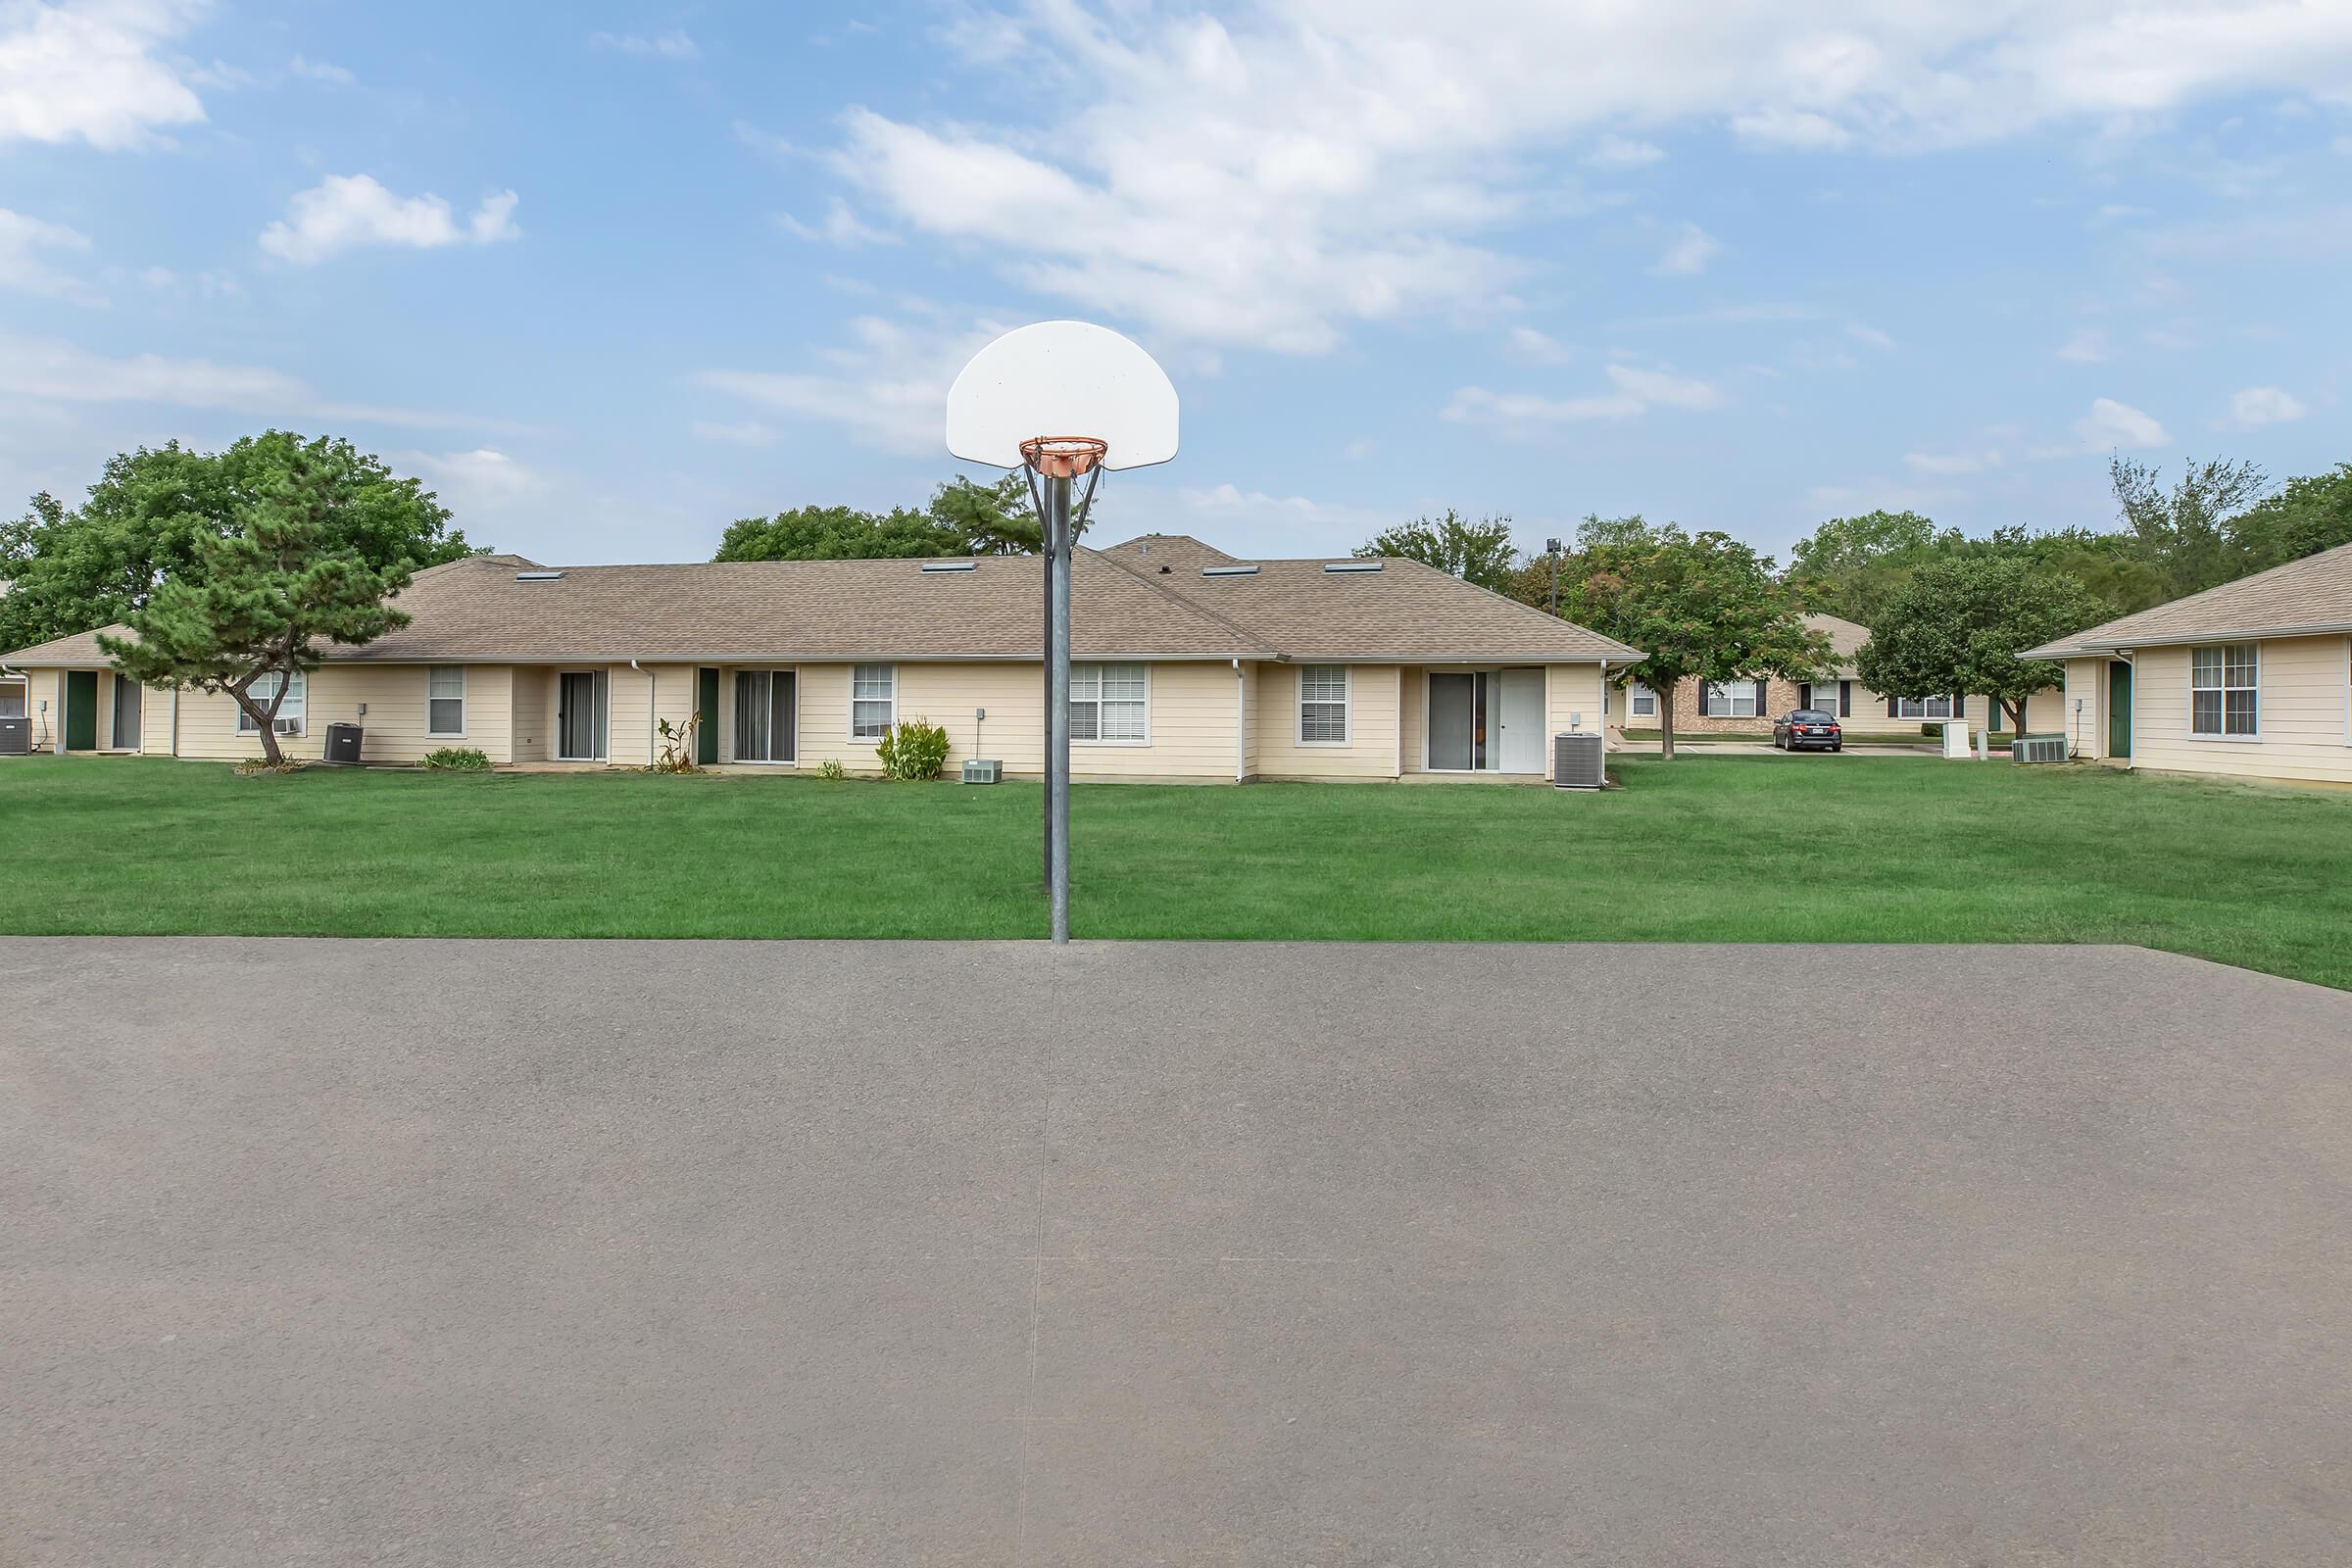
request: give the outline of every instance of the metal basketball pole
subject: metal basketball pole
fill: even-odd
[[[1041,661],[1042,699],[1047,715],[1053,710],[1055,629],[1054,585],[1057,575],[1054,536],[1047,514],[1050,505],[1038,491],[1033,477],[1032,492],[1040,525],[1043,571],[1041,606],[1042,624]],[[1054,884],[1054,808],[1050,755],[1046,768],[1047,787],[1041,792],[1042,819],[1041,843],[1042,847],[1041,887],[1050,894]]]
[[[1068,942],[1069,870],[1069,776],[1070,743],[1069,710],[1072,550],[1070,528],[1071,479],[1065,475],[1049,477],[1045,489],[1049,562],[1049,644],[1047,652],[1047,851],[1053,943],[1062,945]]]

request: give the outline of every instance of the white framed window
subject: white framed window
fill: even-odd
[[[878,740],[894,725],[896,705],[896,666],[886,663],[859,663],[853,668],[851,734],[854,739]]]
[[[27,716],[27,683],[21,681],[0,681],[0,718],[24,718]]]
[[[1708,682],[1702,690],[1701,716],[1754,717],[1759,713],[1759,682],[1747,681]]]
[[[1073,663],[1069,699],[1071,737],[1073,741],[1120,744],[1149,743],[1149,672],[1143,663]]]
[[[1302,665],[1298,674],[1298,740],[1301,745],[1343,745],[1348,743],[1350,730],[1350,671],[1345,665]]]
[[[1897,699],[1895,716],[1899,719],[1936,720],[1955,717],[1953,699],[1949,696],[1938,696],[1922,700]]]
[[[292,674],[283,702],[279,705],[272,727],[278,735],[300,737],[306,733],[307,672],[296,669]],[[269,672],[257,678],[249,689],[249,695],[258,707],[267,709],[285,678],[278,672]],[[241,734],[258,734],[258,727],[241,706],[237,711],[236,733]]]
[[[463,665],[430,666],[427,671],[426,734],[435,737],[463,737],[466,733],[466,670]]]
[[[1653,690],[1641,683],[1635,683],[1629,687],[1629,714],[1636,717],[1654,717],[1657,713],[1657,695]]]
[[[2256,644],[2242,643],[2190,649],[2191,735],[2204,738],[2251,738],[2258,735],[2259,652]]]

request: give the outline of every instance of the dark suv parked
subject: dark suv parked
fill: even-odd
[[[1842,752],[1841,728],[1836,715],[1823,710],[1799,709],[1774,720],[1773,743],[1776,749],[1794,751],[1811,749]]]

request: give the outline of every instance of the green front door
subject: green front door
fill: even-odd
[[[718,669],[706,667],[698,670],[698,708],[697,761],[704,766],[718,762],[718,709],[720,682]]]
[[[97,694],[97,673],[89,670],[74,670],[66,672],[64,728],[67,750],[91,751],[96,749]]]
[[[2119,661],[2110,662],[2109,674],[2108,756],[2118,759],[2129,759],[2132,754],[2132,664]]]

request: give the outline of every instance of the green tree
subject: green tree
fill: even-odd
[[[965,541],[961,553],[973,555],[1038,554],[1042,549],[1043,533],[1024,472],[1016,470],[985,484],[960,475],[937,488],[926,509],[933,521]],[[1091,514],[1072,518],[1073,538],[1081,538],[1094,519]]]
[[[1788,576],[1811,608],[1869,625],[1886,602],[1915,569],[1961,540],[1957,530],[1939,530],[1932,519],[1913,512],[1879,511],[1827,520],[1792,548]]]
[[[1358,558],[1398,558],[1415,560],[1498,593],[1507,590],[1518,557],[1512,538],[1512,524],[1508,516],[1492,516],[1473,523],[1449,508],[1440,518],[1425,517],[1385,531],[1353,552]]]
[[[403,563],[414,570],[466,556],[469,547],[462,532],[448,527],[450,514],[415,477],[396,476],[381,461],[339,439],[311,439],[274,429],[240,439],[222,452],[205,454],[174,442],[114,457],[80,508],[70,510],[48,494],[35,495],[25,517],[0,528],[0,580],[12,580],[12,590],[0,598],[0,651],[122,621],[147,602],[159,584],[195,567],[202,539],[221,536],[297,464],[330,476],[348,542],[364,564],[378,570]]]
[[[2262,570],[2352,542],[2352,464],[2344,464],[2328,473],[2291,479],[2280,491],[2258,502],[2225,524],[2235,564],[2240,574]]]
[[[2167,491],[2155,466],[2118,457],[2110,461],[2111,485],[2136,559],[2149,570],[2165,601],[2200,591],[2243,574],[2227,524],[2264,496],[2270,484],[2262,469],[2250,462],[2219,459],[2186,463],[2180,479]]]
[[[1981,554],[1923,566],[1889,603],[1855,661],[1862,682],[1884,695],[1908,699],[1984,692],[2011,715],[2012,734],[2023,734],[2028,698],[2062,681],[2063,669],[2055,662],[2020,660],[2020,652],[2106,619],[2110,607],[2070,574],[2042,567],[2023,555]]]
[[[739,519],[726,529],[714,561],[859,560],[965,555],[967,540],[959,531],[943,525],[927,514],[898,508],[883,515],[842,507],[803,507],[763,518]]]
[[[383,519],[357,500],[371,480],[358,480],[341,445],[321,441],[280,449],[285,463],[273,475],[251,475],[251,491],[219,531],[198,531],[188,566],[165,578],[126,616],[129,638],[101,634],[98,644],[122,673],[146,685],[227,694],[253,721],[268,760],[283,760],[273,724],[294,671],[316,668],[321,658],[318,639],[358,646],[410,621],[388,602],[412,581],[415,566],[405,556],[385,564],[370,557],[383,546]],[[257,696],[256,685],[272,676],[268,693]]]
[[[1715,681],[1768,674],[1803,680],[1831,668],[1832,651],[1827,639],[1804,623],[1800,602],[1792,588],[1775,575],[1771,559],[1718,531],[1690,534],[1675,524],[1649,525],[1637,518],[1607,520],[1589,516],[1579,534],[1576,554],[1562,564],[1561,613],[1576,622],[1645,652],[1645,660],[1621,673],[1658,693],[1665,758],[1674,757],[1673,711],[1675,691],[1683,680]]]

